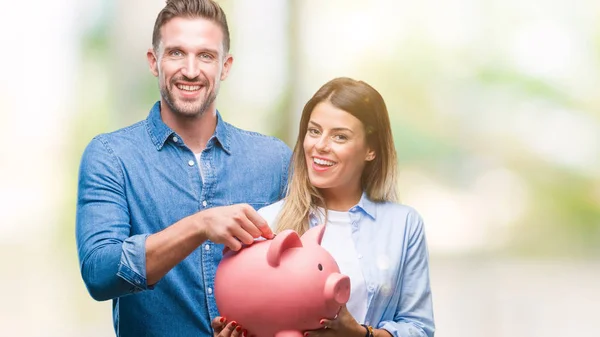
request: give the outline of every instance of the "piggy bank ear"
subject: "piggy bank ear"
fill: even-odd
[[[311,228],[302,235],[301,240],[303,244],[315,244],[320,245],[324,234],[325,229],[325,225],[319,225]]]
[[[271,242],[269,248],[267,252],[267,261],[269,265],[273,267],[277,267],[280,263],[281,257],[283,253],[288,249],[298,247],[302,247],[302,243],[298,235],[295,231],[291,230],[285,230],[278,234]]]

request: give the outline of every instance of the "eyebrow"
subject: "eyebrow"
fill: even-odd
[[[198,53],[210,53],[216,55],[220,54],[219,53],[219,51],[215,49],[204,47],[200,47]],[[178,45],[170,45],[168,46],[164,46],[164,52],[165,52],[178,49],[183,51],[185,49]]]
[[[351,129],[343,127],[339,127],[335,128],[332,128],[333,131],[347,131],[351,133],[354,133]],[[319,124],[311,120],[310,119],[309,124],[312,124],[317,127],[322,129],[322,126]]]

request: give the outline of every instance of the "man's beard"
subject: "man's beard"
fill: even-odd
[[[215,100],[217,95],[214,90],[208,91],[208,83],[201,81],[190,81],[184,78],[176,78],[172,80],[170,85],[160,88],[160,93],[162,98],[173,113],[174,114],[180,117],[189,118],[197,118],[202,116]],[[175,87],[175,81],[184,80],[189,84],[202,86],[206,91],[202,101],[199,107],[197,106],[198,101],[189,102],[183,101],[175,101],[171,88]]]

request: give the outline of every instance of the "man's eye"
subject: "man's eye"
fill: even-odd
[[[212,59],[212,55],[207,53],[202,53],[201,55],[200,53],[200,58],[209,60]]]
[[[172,56],[177,56],[175,57],[181,56],[182,56],[182,55],[181,51],[175,50],[173,51],[171,51],[170,54]]]

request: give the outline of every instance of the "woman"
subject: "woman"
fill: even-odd
[[[305,106],[301,117],[299,133],[292,157],[292,170],[285,199],[258,211],[276,232],[291,228],[301,234],[311,227],[321,223],[327,223],[322,246],[330,252],[338,264],[342,273],[351,277],[351,298],[334,319],[323,319],[321,323],[325,329],[306,331],[305,336],[383,337],[388,336],[433,337],[434,333],[431,293],[429,283],[428,256],[422,219],[412,208],[396,203],[396,171],[397,159],[387,109],[381,95],[366,83],[347,78],[336,78],[320,88]],[[212,326],[221,328],[217,318]]]

